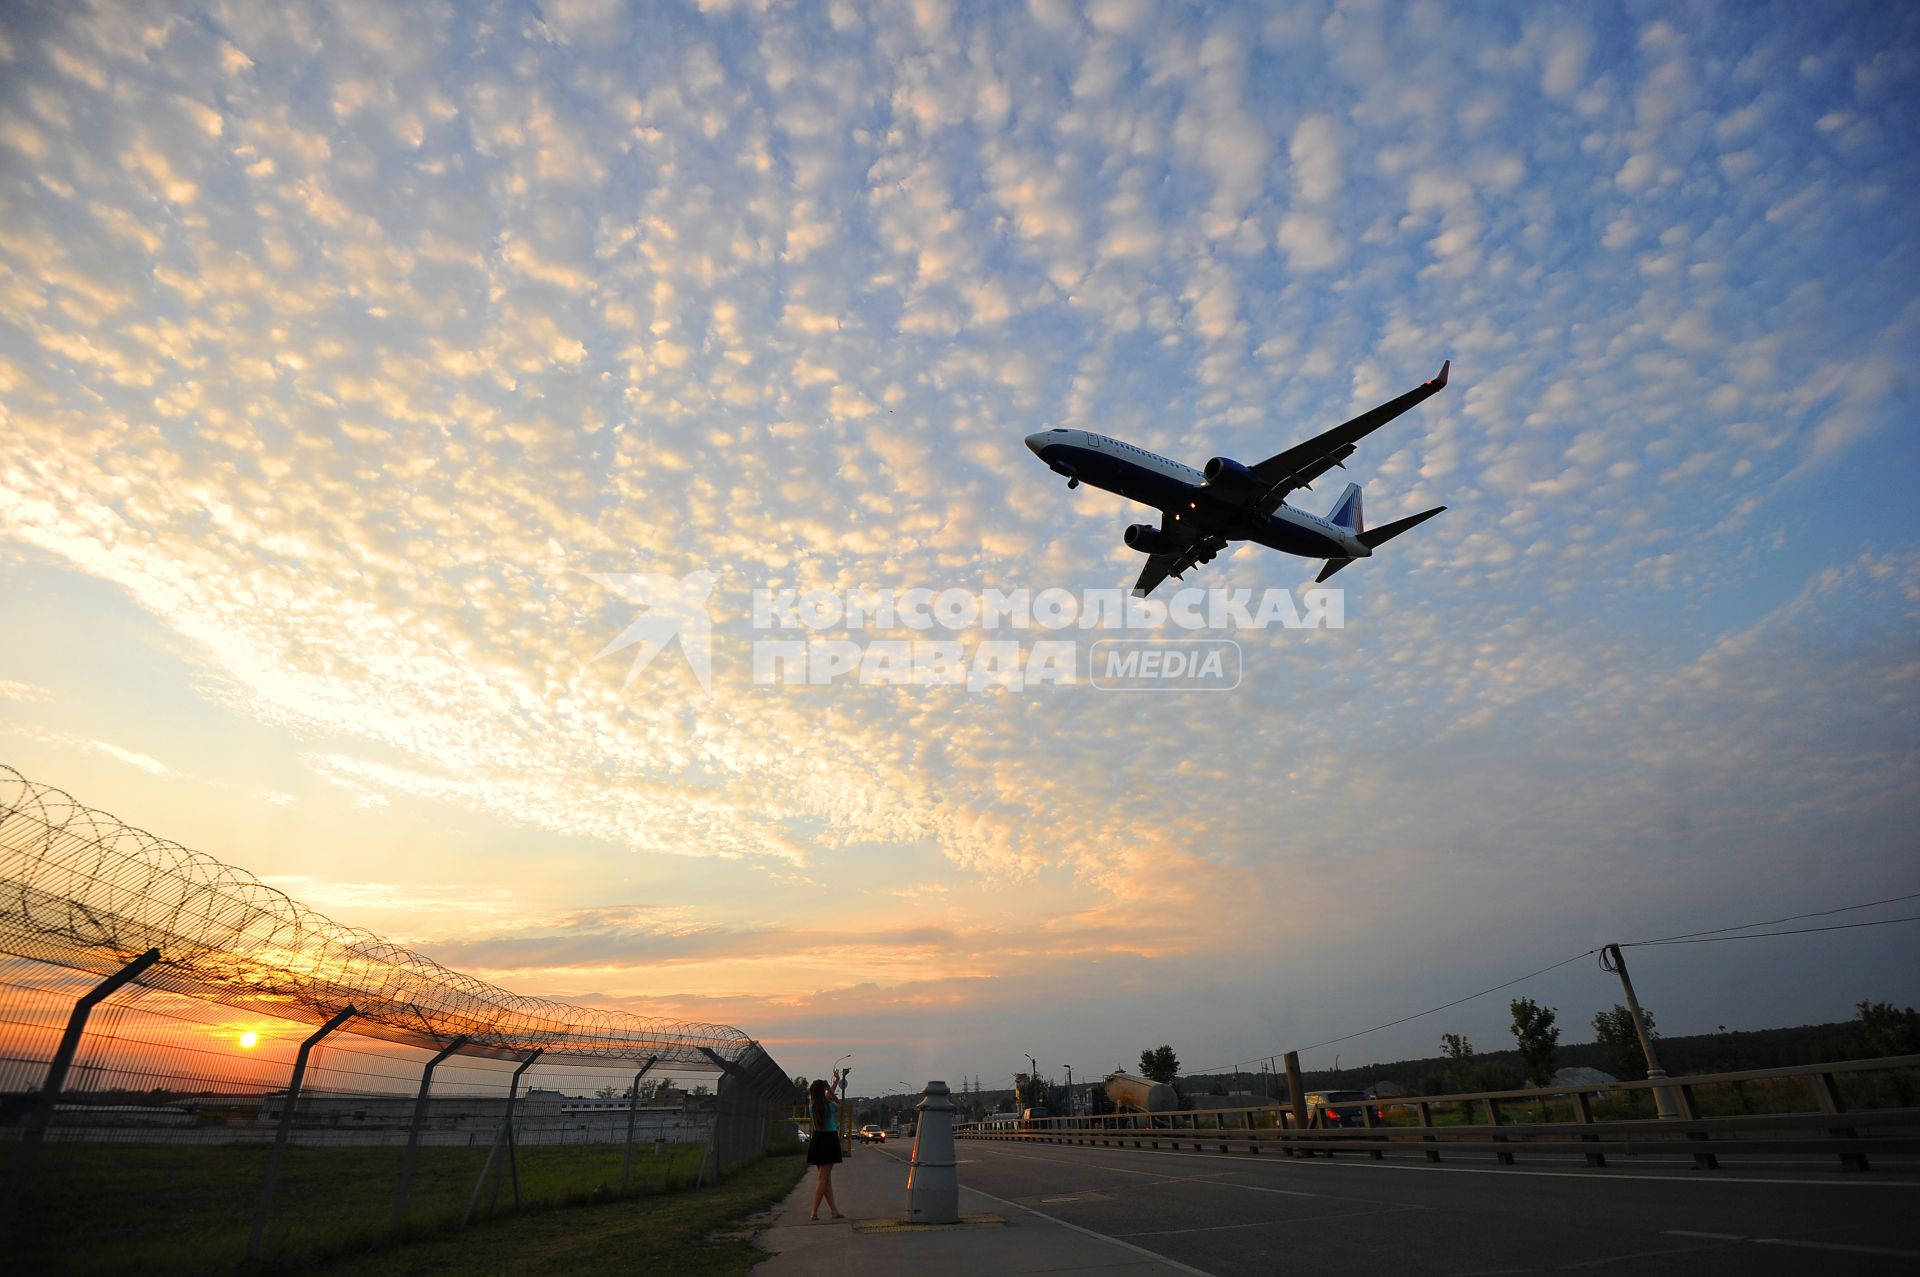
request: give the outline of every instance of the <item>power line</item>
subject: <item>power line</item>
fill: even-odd
[[[1387,1028],[1393,1027],[1464,1003],[1509,987],[1596,953],[1599,949],[1590,949],[1534,971],[1472,994],[1375,1026],[1297,1049],[1302,1052],[1337,1044]],[[1224,1068],[1238,1069],[1241,1064],[1259,1062],[1280,1051],[1265,1053],[1230,1065],[1194,1070],[1196,1074],[1215,1073]]]
[[[1746,924],[1681,934],[1657,939],[1621,943],[1621,948],[1773,937],[1859,928],[1920,920],[1920,915],[1768,932],[1753,932],[1752,928],[1816,917],[1821,917],[1920,898],[1920,891],[1878,900]],[[1594,948],[1476,993],[1375,1026],[1298,1049],[1303,1052],[1334,1045],[1384,1029],[1397,1026],[1504,989],[1601,951]],[[1274,1051],[1226,1065],[1193,1070],[1194,1074],[1201,1075],[1240,1069],[1241,1065],[1262,1062]],[[1745,932],[1749,934],[1732,935],[1727,932]]]
[[[1633,945],[1672,943],[1699,937],[1719,936],[1727,932],[1749,930],[1756,927],[1771,926],[1781,923],[1816,917],[1821,917],[1920,898],[1920,891],[1885,899],[1794,915],[1735,926],[1685,933],[1653,940],[1629,942]],[[1626,942],[1622,947],[1631,947]]]
[[[1702,934],[1696,937],[1679,937],[1662,940],[1635,942],[1620,947],[1641,947],[1662,945],[1706,943],[1803,934],[1868,927],[1904,922],[1920,921],[1920,914],[1895,918],[1855,922],[1817,927],[1765,932],[1756,932],[1738,935],[1720,935]]]
[[[1464,1003],[1509,987],[1596,953],[1598,949],[1590,949],[1540,969],[1483,990],[1425,1010],[1377,1026],[1298,1049],[1302,1051],[1313,1050],[1336,1044],[1383,1029],[1396,1026]]]

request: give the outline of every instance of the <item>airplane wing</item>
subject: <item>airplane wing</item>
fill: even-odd
[[[1203,538],[1175,554],[1151,554],[1132,591],[1136,597],[1147,597],[1167,577],[1183,578],[1185,572],[1199,562],[1210,559],[1229,543],[1224,536],[1215,535]]]
[[[1180,556],[1161,554],[1156,554],[1149,557],[1132,591],[1136,597],[1146,597],[1171,573]]]
[[[1304,488],[1329,469],[1340,466],[1354,452],[1358,441],[1445,387],[1451,364],[1447,359],[1435,378],[1314,438],[1250,467],[1252,473],[1263,485],[1262,493],[1253,506],[1269,514],[1295,489]]]

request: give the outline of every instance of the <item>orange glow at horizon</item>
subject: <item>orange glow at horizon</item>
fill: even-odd
[[[257,1032],[249,1030],[240,1035],[239,1044],[242,1049],[252,1050],[258,1043],[259,1037]]]

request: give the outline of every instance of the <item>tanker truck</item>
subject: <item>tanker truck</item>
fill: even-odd
[[[1172,1087],[1141,1076],[1122,1073],[1112,1073],[1105,1080],[1105,1092],[1120,1114],[1169,1112],[1178,1108],[1178,1099]]]

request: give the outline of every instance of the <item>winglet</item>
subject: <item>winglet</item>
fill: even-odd
[[[1437,376],[1427,384],[1437,390],[1446,386],[1450,367],[1450,358],[1442,362],[1442,367]]]

